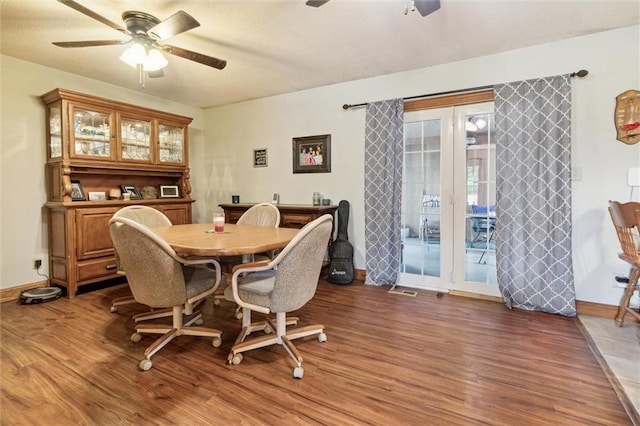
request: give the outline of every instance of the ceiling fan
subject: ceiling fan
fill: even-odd
[[[440,0],[411,0],[411,6],[412,10],[417,10],[422,16],[426,16],[434,12],[440,8]],[[306,0],[306,6],[319,7],[327,3],[330,0]]]
[[[224,69],[227,61],[159,42],[200,26],[199,22],[189,14],[181,10],[163,21],[145,12],[133,11],[125,11],[122,15],[125,27],[121,26],[98,14],[73,0],[57,0],[61,3],[118,31],[129,36],[130,40],[101,40],[53,42],[54,45],[65,48],[91,47],[128,44],[131,46],[119,58],[131,66],[139,68],[141,77],[140,82],[143,86],[143,70],[151,77],[160,77],[164,75],[162,68],[168,64],[161,52],[176,56],[218,69]]]

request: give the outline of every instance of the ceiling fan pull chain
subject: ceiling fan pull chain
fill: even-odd
[[[145,76],[143,64],[140,63],[136,65],[139,73],[139,83],[142,88],[145,89]]]

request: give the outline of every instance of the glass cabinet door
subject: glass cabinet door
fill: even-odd
[[[62,118],[61,111],[62,111],[61,102],[57,102],[50,105],[48,113],[49,117],[49,158],[58,158],[62,157],[62,151],[61,122]]]
[[[159,135],[159,154],[158,161],[162,163],[184,164],[184,143],[185,129],[181,126],[174,126],[160,123],[158,127]]]
[[[140,119],[121,117],[120,122],[120,159],[125,160],[151,162],[151,151],[150,147],[151,135],[152,121],[148,119]]]
[[[72,106],[73,119],[72,142],[71,148],[73,157],[88,157],[113,159],[112,140],[111,133],[112,117],[112,113],[107,111],[95,111],[76,106]]]

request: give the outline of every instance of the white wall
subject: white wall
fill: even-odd
[[[355,268],[365,269],[363,174],[365,109],[342,110],[342,104],[411,96],[573,72],[583,68],[589,70],[588,77],[573,81],[573,166],[582,168],[582,180],[573,182],[573,218],[574,264],[577,298],[581,300],[616,305],[623,291],[613,286],[613,274],[629,270],[617,257],[619,246],[607,212],[608,199],[628,200],[630,192],[626,184],[626,169],[640,166],[640,144],[630,146],[616,141],[613,114],[616,96],[623,91],[640,88],[640,26],[626,28],[440,66],[362,80],[210,109],[205,112],[205,131],[207,142],[204,152],[204,180],[196,183],[207,189],[197,207],[200,217],[208,218],[219,203],[230,202],[231,194],[240,194],[242,201],[270,201],[272,193],[278,192],[282,203],[310,203],[313,191],[318,191],[335,201],[346,198],[353,206],[348,236],[355,246]],[[332,134],[332,172],[328,174],[292,174],[292,138],[325,133]],[[268,148],[268,168],[252,168],[252,152],[259,148]]]
[[[578,300],[616,305],[622,290],[613,287],[612,278],[615,273],[628,271],[626,265],[617,259],[618,245],[606,208],[608,199],[628,200],[630,191],[626,184],[626,169],[640,166],[640,144],[629,146],[615,140],[613,113],[616,95],[630,89],[640,89],[640,27],[637,26],[451,64],[357,81],[211,109],[206,111],[0,55],[1,92],[0,187],[0,289],[41,281],[31,268],[34,256],[46,259],[48,252],[46,213],[43,207],[46,199],[44,176],[45,150],[45,111],[39,97],[53,88],[59,87],[193,117],[194,121],[190,127],[190,153],[195,222],[207,221],[220,202],[230,202],[231,194],[240,194],[242,201],[269,201],[273,192],[280,192],[282,203],[310,203],[313,191],[318,191],[335,201],[346,198],[353,205],[348,235],[356,247],[355,260],[357,268],[364,269],[364,212],[363,183],[364,109],[342,110],[342,104],[409,96],[571,72],[583,68],[590,70],[588,78],[573,81],[573,165],[582,168],[582,180],[573,184],[574,264]],[[332,134],[332,172],[328,174],[292,174],[291,137],[324,134]],[[253,149],[267,148],[269,167],[252,168]],[[634,199],[640,199],[638,188]]]
[[[191,141],[190,155],[193,168],[200,171],[204,168],[198,163],[204,158],[203,109],[184,105],[53,69],[0,55],[1,95],[1,109],[0,114],[2,126],[0,144],[0,198],[2,202],[0,213],[0,288],[8,288],[44,280],[32,269],[33,259],[37,257],[44,260],[41,272],[48,275],[48,264],[47,215],[43,206],[46,201],[45,171],[46,152],[45,137],[45,108],[40,99],[41,95],[55,88],[63,88],[195,118],[189,129]],[[193,198],[198,199],[202,186],[194,184]],[[193,182],[204,180],[196,171],[191,174]]]

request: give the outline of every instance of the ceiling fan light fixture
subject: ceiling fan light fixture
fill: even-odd
[[[144,71],[156,71],[161,69],[168,65],[168,61],[167,60],[158,49],[154,48],[148,49],[143,45],[139,43],[133,43],[120,57],[121,60],[133,68],[137,68],[138,66],[142,66]]]
[[[147,55],[143,65],[145,71],[157,71],[163,68],[168,65],[168,61],[162,54],[159,50],[154,48],[154,49],[149,50],[148,55]]]
[[[119,59],[121,60],[130,66],[136,69],[139,64],[144,64],[147,56],[146,50],[143,45],[138,43],[134,43],[128,48],[122,54]]]

